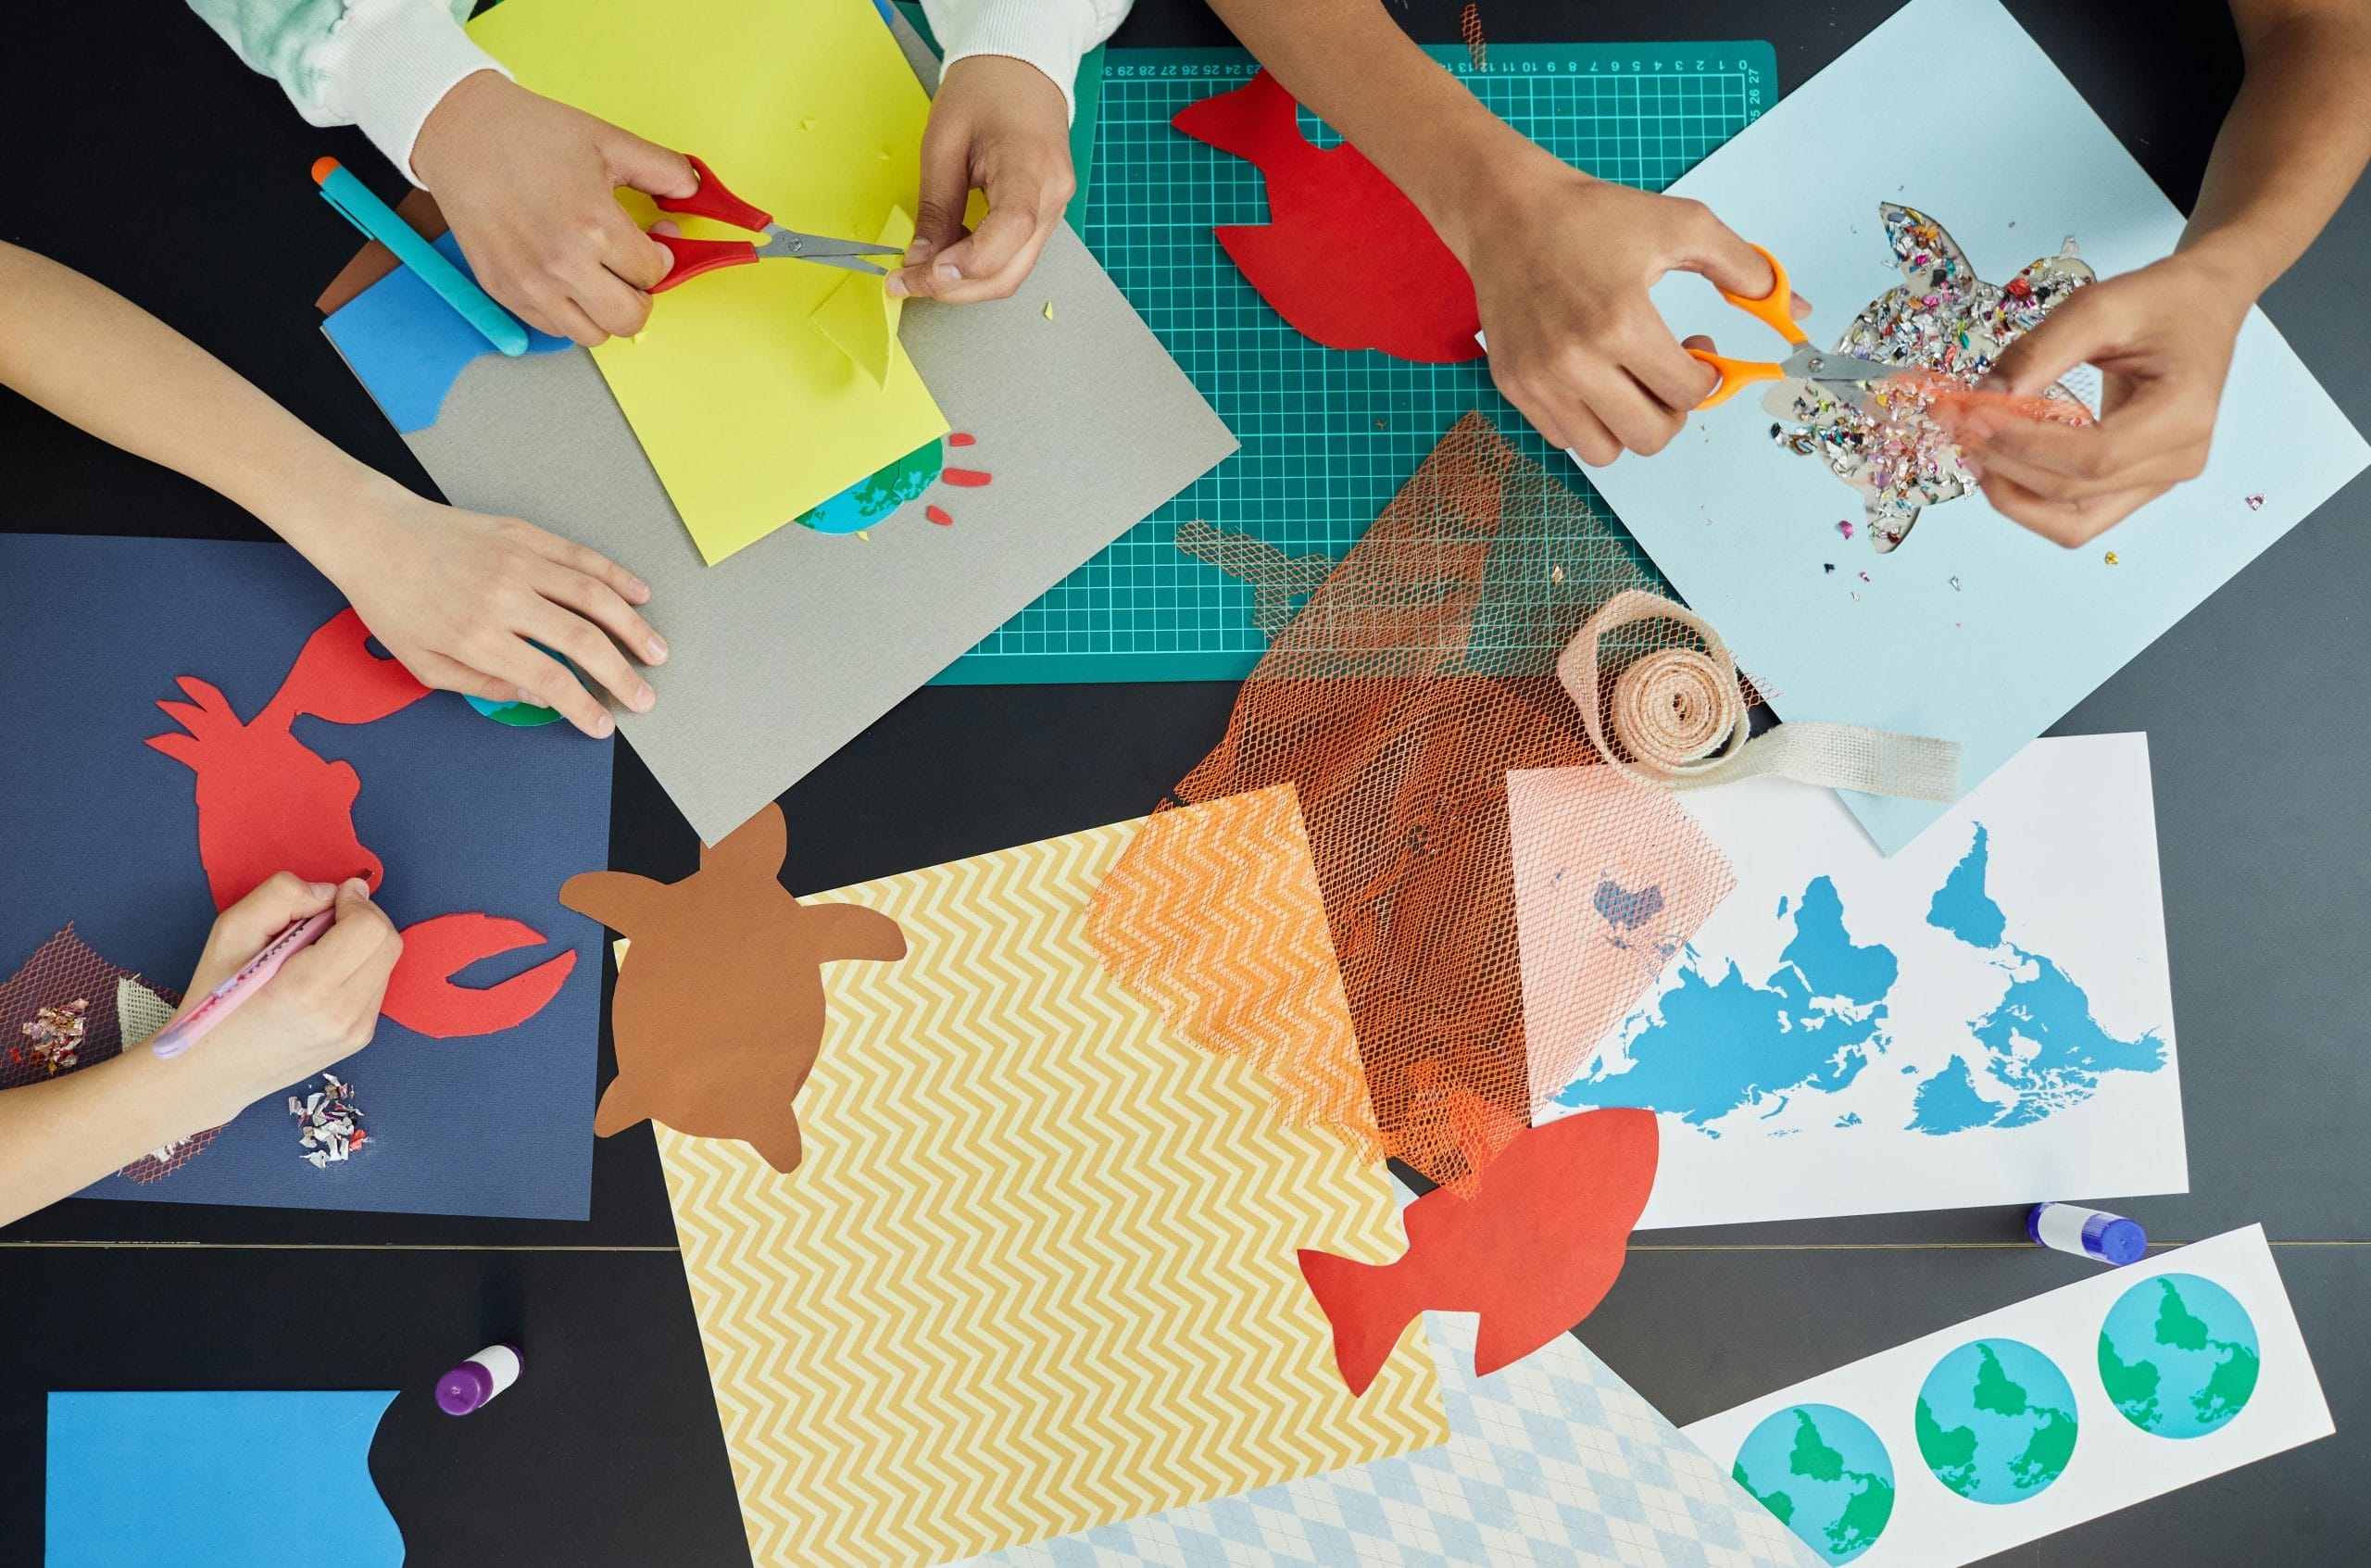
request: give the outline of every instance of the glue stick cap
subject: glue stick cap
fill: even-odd
[[[2097,1260],[2118,1267],[2136,1262],[2147,1255],[2147,1236],[2139,1223],[2107,1211],[2046,1201],[2028,1212],[2026,1226],[2030,1237],[2038,1245]]]
[[[496,1344],[445,1374],[438,1381],[434,1396],[440,1408],[449,1415],[461,1416],[470,1413],[496,1397],[516,1380],[522,1359],[513,1347]]]
[[[2099,1229],[2095,1239],[2088,1236],[2100,1257],[2111,1264],[2121,1266],[2140,1261],[2147,1253],[2147,1242],[2144,1230],[2138,1223],[2126,1218],[2117,1217]]]

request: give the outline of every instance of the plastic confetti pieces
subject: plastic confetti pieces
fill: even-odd
[[[1824,571],[1825,574],[1832,575],[1836,571],[1836,567],[1834,563],[1824,563]]]
[[[311,1092],[301,1099],[295,1095],[288,1096],[288,1112],[297,1120],[302,1153],[300,1157],[319,1169],[348,1160],[352,1150],[370,1141],[351,1086],[332,1074],[323,1073],[324,1090]]]
[[[2252,494],[2245,497],[2245,503],[2249,509],[2252,511],[2261,509],[2264,503],[2265,497],[2260,494]]]
[[[2119,565],[2120,561],[2117,553],[2113,550],[2108,550],[2103,556],[2104,564],[2112,567]]]
[[[1854,537],[1856,530],[1854,523],[1849,520],[1841,520],[1836,524],[1836,528],[1842,537],[1849,540]]]
[[[1953,591],[1961,591],[1962,587],[1961,578],[1953,575],[1949,581]]]
[[[19,1048],[19,1060],[29,1055],[43,1064],[48,1076],[77,1068],[86,1026],[87,998],[77,998],[69,1004],[39,1007],[34,1020],[20,1025],[29,1044]]]

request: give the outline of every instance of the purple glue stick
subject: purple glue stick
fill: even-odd
[[[2137,1222],[2102,1210],[2058,1202],[2044,1202],[2028,1213],[2027,1234],[2039,1245],[2120,1267],[2139,1261],[2146,1255],[2147,1242],[2143,1229]]]
[[[508,1344],[496,1344],[481,1350],[438,1380],[435,1396],[439,1407],[452,1416],[464,1416],[487,1403],[516,1382],[524,1364],[521,1350]]]

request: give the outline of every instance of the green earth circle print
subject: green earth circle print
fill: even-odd
[[[2248,1404],[2259,1378],[2261,1350],[2255,1325],[2242,1304],[2220,1285],[2192,1273],[2168,1273],[2144,1281],[2127,1289],[2107,1314],[2099,1340],[2098,1358],[2102,1385],[2118,1410],[2139,1429],[2166,1438],[2186,1439],[2206,1436],[2227,1424]]]
[[[1790,1406],[1765,1418],[1746,1436],[1733,1466],[1733,1476],[1746,1490],[1831,1564],[1850,1562],[1876,1542],[1890,1518],[1895,1499],[1895,1471],[1884,1443],[1862,1419],[1841,1409],[1821,1403]]]
[[[1939,1360],[1922,1386],[1915,1409],[1915,1426],[1921,1455],[1937,1478],[1956,1494],[1982,1504],[2013,1504],[2036,1495],[2059,1479],[2074,1451],[2078,1424],[2073,1390],[2063,1371],[2042,1351],[2013,1338],[1986,1338],[1964,1344]]]

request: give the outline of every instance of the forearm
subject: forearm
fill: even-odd
[[[69,1074],[0,1094],[0,1223],[10,1223],[79,1191],[159,1148],[228,1119],[194,1103],[177,1066],[138,1048]]]
[[[2234,0],[2246,56],[2244,84],[2218,136],[2181,250],[2214,266],[2244,297],[2253,299],[2307,249],[2371,159],[2371,9],[2351,0]]]
[[[1499,118],[1404,34],[1375,0],[1210,0],[1212,8],[1289,93],[1354,144],[1407,194],[1461,258],[1470,260],[1469,246],[1487,223],[1483,216],[1499,187],[1514,183],[1537,160],[1556,160]]]
[[[252,512],[311,558],[343,508],[394,483],[340,451],[203,349],[104,286],[31,252],[0,244],[0,382],[86,432],[203,483]]]

